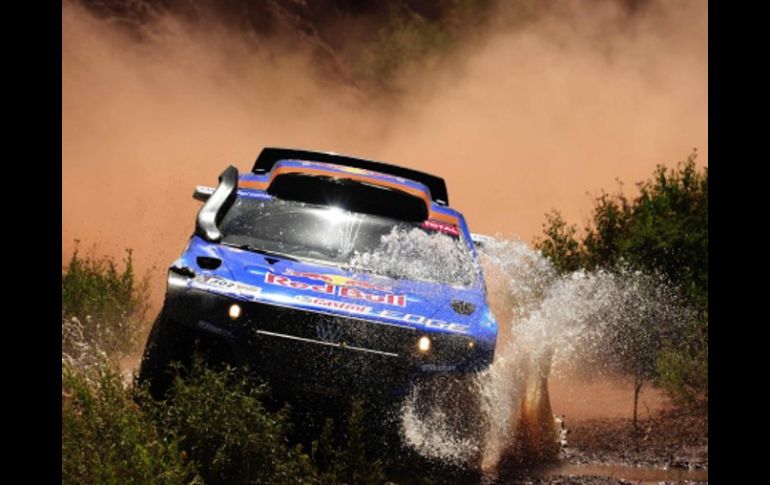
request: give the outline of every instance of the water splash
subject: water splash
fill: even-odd
[[[124,315],[119,315],[123,321],[117,324],[110,324],[87,314],[82,321],[76,316],[66,317],[62,314],[61,340],[62,344],[61,362],[62,366],[79,373],[89,382],[94,382],[103,370],[109,367],[114,367],[120,371],[124,386],[128,386],[132,383],[135,371],[141,358],[141,353],[136,351],[121,351],[115,348],[114,343],[121,338],[119,325],[136,325]]]
[[[483,449],[483,434],[486,427],[483,421],[484,415],[478,411],[481,409],[480,397],[482,396],[481,380],[474,377],[464,380],[443,376],[413,387],[402,406],[401,423],[401,433],[405,442],[424,457],[457,466],[463,466],[478,459]]]
[[[62,317],[61,337],[62,341],[62,365],[81,370],[88,370],[97,368],[109,360],[108,352],[103,349],[99,343],[107,339],[101,335],[109,335],[111,329],[98,323],[93,324],[93,317],[87,314],[85,323],[75,316],[68,318]]]
[[[474,390],[476,398],[461,404],[451,396],[429,401],[431,393],[417,386],[402,407],[402,433],[405,443],[424,456],[452,463],[470,464],[492,473],[501,466],[553,459],[559,452],[559,432],[551,410],[547,383],[550,375],[560,369],[583,366],[596,375],[648,370],[654,363],[655,348],[674,336],[688,316],[664,278],[631,270],[621,265],[615,271],[579,271],[561,276],[542,254],[520,241],[497,239],[486,244],[481,253],[490,292],[490,300],[499,300],[498,319],[500,327],[495,361],[487,371],[472,377],[464,388]],[[480,428],[474,433],[466,432],[473,426]]]
[[[368,269],[376,273],[387,274],[399,278],[439,281],[451,284],[472,284],[475,277],[474,263],[462,241],[440,233],[428,233],[421,229],[394,227],[390,232],[382,237],[379,247],[372,251],[355,254],[351,260],[351,265]]]

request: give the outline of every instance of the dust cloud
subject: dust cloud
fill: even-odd
[[[700,164],[707,164],[707,2],[658,2],[629,18],[614,2],[557,2],[548,15],[514,29],[505,23],[505,8],[484,36],[437,63],[404,69],[398,83],[405,88],[396,96],[360,91],[319,77],[311,65],[311,54],[300,49],[264,48],[213,21],[205,30],[167,16],[147,26],[143,37],[128,35],[116,22],[95,18],[74,3],[64,2],[62,15],[62,257],[66,264],[77,238],[100,253],[121,256],[125,247],[133,248],[140,272],[156,267],[152,274],[156,300],[162,295],[163,268],[179,254],[191,232],[198,204],[190,197],[195,184],[212,184],[228,163],[247,171],[263,146],[283,146],[332,151],[383,160],[439,174],[447,179],[452,205],[464,212],[474,232],[512,233],[528,241],[540,233],[546,211],[557,207],[568,220],[582,224],[590,212],[592,194],[616,188],[615,179],[626,182],[625,192],[633,192],[633,184],[648,177],[657,163],[674,164],[697,146]]]

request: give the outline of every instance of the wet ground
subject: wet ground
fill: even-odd
[[[688,483],[703,483],[708,481],[708,423],[706,417],[693,417],[670,411],[664,411],[651,418],[640,420],[637,433],[633,431],[631,419],[622,418],[606,418],[585,420],[567,424],[567,446],[563,449],[560,463],[517,473],[512,471],[490,483],[534,484],[548,483],[563,484]]]

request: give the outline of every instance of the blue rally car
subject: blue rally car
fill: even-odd
[[[181,256],[169,268],[165,303],[148,338],[139,377],[159,399],[171,384],[170,362],[187,363],[198,350],[208,359],[251,368],[270,380],[275,392],[291,394],[400,396],[420,379],[447,375],[464,376],[485,369],[493,362],[498,326],[489,308],[483,277],[472,236],[462,215],[450,207],[444,179],[408,168],[334,154],[265,147],[250,172],[241,174],[231,165],[221,174],[217,188],[198,187],[193,197],[204,202],[198,214],[195,231]]]

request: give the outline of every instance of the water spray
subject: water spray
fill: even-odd
[[[492,366],[461,387],[471,398],[452,396],[447,387],[440,405],[427,402],[432,393],[417,387],[404,403],[402,410],[402,435],[405,443],[424,456],[454,464],[462,463],[492,475],[501,468],[539,463],[557,459],[562,437],[561,426],[552,411],[548,391],[548,380],[552,373],[573,366],[590,366],[597,375],[620,370],[620,364],[629,360],[636,346],[660,344],[675,333],[687,317],[674,292],[662,278],[621,267],[612,271],[600,270],[559,274],[547,258],[523,242],[498,238],[484,242],[480,250],[492,302],[500,324],[497,352]],[[468,422],[483,428],[467,433]],[[452,409],[463,416],[451,416]]]

